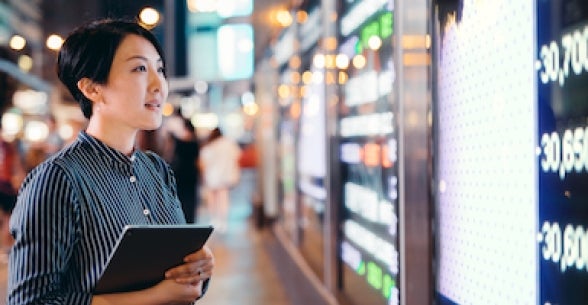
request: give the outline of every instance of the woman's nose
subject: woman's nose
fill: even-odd
[[[165,80],[163,76],[156,70],[158,69],[150,69],[149,80],[149,87],[150,91],[157,92],[161,91],[163,88]]]

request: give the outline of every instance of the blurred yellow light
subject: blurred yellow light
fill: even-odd
[[[163,106],[162,111],[163,116],[168,116],[172,115],[174,111],[174,107],[173,105],[169,103],[165,103]]]
[[[44,141],[47,137],[49,133],[49,129],[46,123],[45,122],[37,121],[31,121],[26,124],[24,132],[25,139],[29,141],[34,142]]]
[[[431,60],[430,56],[426,53],[406,53],[404,54],[403,55],[403,64],[406,66],[426,66],[431,64]]]
[[[307,86],[301,86],[300,89],[299,93],[300,95],[298,96],[303,97],[307,97],[308,93],[308,89]]]
[[[30,56],[26,55],[20,55],[18,58],[18,65],[20,69],[27,72],[31,70],[33,65],[33,60]]]
[[[327,84],[335,84],[336,82],[336,74],[334,72],[330,71],[326,73],[324,78],[325,78],[326,85]]]
[[[336,56],[334,55],[328,55],[326,56],[325,57],[325,64],[326,68],[327,68],[331,69],[336,67]]]
[[[344,84],[348,81],[348,74],[346,72],[342,71],[340,71],[338,75],[339,75],[338,80],[339,84],[343,85]]]
[[[217,1],[215,0],[187,0],[187,4],[189,11],[194,13],[201,12],[215,12],[217,9]]]
[[[284,84],[283,84],[278,87],[278,96],[281,98],[285,98],[289,97],[290,93],[289,86]]]
[[[22,115],[12,112],[7,112],[2,115],[1,121],[2,131],[3,136],[13,137],[17,134],[22,130],[24,124]]]
[[[326,60],[324,55],[322,54],[315,54],[313,58],[313,65],[317,68],[321,69],[325,67],[325,62]]]
[[[187,7],[190,12],[194,13],[198,12],[197,5],[197,1],[195,0],[186,0]]]
[[[295,119],[299,117],[300,117],[301,111],[301,107],[299,102],[296,102],[292,104],[290,108],[290,116]]]
[[[23,37],[19,35],[13,35],[9,42],[9,46],[14,50],[23,50],[26,45],[26,39]]]
[[[294,84],[299,84],[301,79],[300,73],[296,72],[292,72],[291,75],[291,82]]]
[[[289,67],[293,69],[297,69],[299,68],[301,64],[301,60],[299,56],[292,56],[289,61]]]
[[[430,37],[427,35],[404,35],[401,40],[402,46],[405,49],[416,50],[424,49],[428,49],[430,46]]]
[[[362,54],[358,54],[353,57],[352,62],[353,66],[357,69],[362,69],[366,64],[366,59]]]
[[[280,9],[276,14],[276,19],[279,25],[283,27],[287,27],[291,25],[293,21],[293,19],[289,11],[288,11],[284,9]]]
[[[219,120],[218,116],[214,113],[197,113],[192,116],[191,121],[193,125],[197,128],[213,129],[218,126],[219,122]]]
[[[337,48],[337,38],[335,37],[325,37],[324,40],[324,45],[327,50],[336,50]]]
[[[368,44],[369,48],[373,50],[377,50],[382,46],[382,42],[381,38],[375,35],[373,36],[371,36],[368,40]]]
[[[335,59],[337,68],[344,70],[348,68],[349,64],[349,57],[345,54],[338,54]]]
[[[298,24],[299,23],[305,23],[307,21],[308,17],[308,16],[307,12],[303,10],[299,10],[296,14]]]
[[[61,125],[58,130],[58,132],[62,139],[70,139],[74,134],[74,129],[72,125],[68,123],[67,124]]]
[[[329,15],[331,22],[336,22],[338,20],[338,16],[337,12],[331,12],[331,14]]]
[[[154,26],[158,23],[160,19],[160,15],[158,11],[155,9],[151,7],[144,7],[139,14],[139,18],[141,22],[148,26]]]
[[[60,49],[64,41],[62,37],[56,34],[52,34],[47,38],[46,43],[47,48],[48,48],[55,51]]]
[[[311,83],[313,75],[312,76],[312,72],[308,71],[305,71],[302,76],[302,79],[304,84],[308,84]]]
[[[248,115],[252,116],[256,114],[258,114],[257,113],[259,109],[258,105],[255,103],[249,103],[243,106],[243,112]]]

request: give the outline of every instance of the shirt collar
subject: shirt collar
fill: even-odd
[[[138,150],[134,148],[133,154],[129,157],[117,150],[107,145],[98,139],[88,134],[83,130],[78,133],[78,140],[81,144],[86,146],[93,150],[94,153],[98,156],[102,156],[116,162],[121,162],[126,164],[130,164],[136,157]]]

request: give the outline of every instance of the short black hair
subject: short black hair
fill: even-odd
[[[90,22],[79,27],[69,34],[65,40],[59,52],[57,64],[57,74],[62,83],[67,87],[73,98],[79,102],[84,116],[89,119],[92,114],[92,102],[84,96],[77,86],[77,82],[84,77],[100,84],[106,84],[115,54],[121,42],[127,35],[132,34],[143,37],[150,41],[162,59],[165,68],[165,62],[163,49],[153,34],[134,21],[118,19],[101,19]]]

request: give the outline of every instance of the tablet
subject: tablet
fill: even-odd
[[[205,226],[187,224],[189,225],[129,225],[124,228],[110,256],[106,266],[95,288],[94,294],[111,293],[143,289],[151,286],[164,279],[165,271],[182,263],[185,256],[202,248],[213,231],[213,227],[209,225]]]

